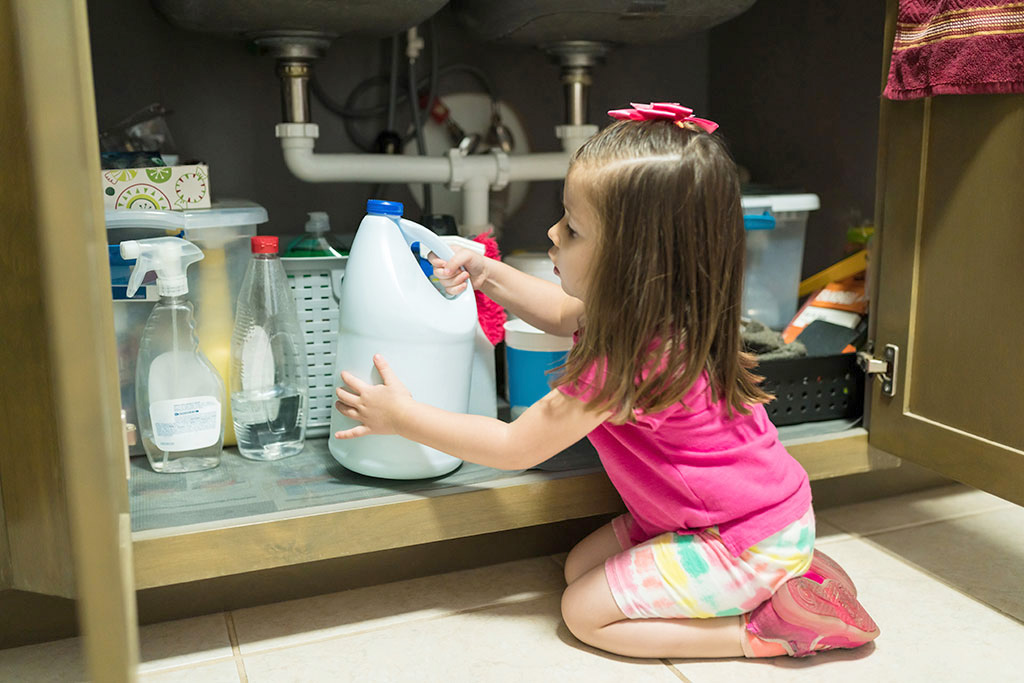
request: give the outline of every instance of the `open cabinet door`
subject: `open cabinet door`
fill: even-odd
[[[887,345],[898,347],[893,396],[885,395],[882,382],[871,383],[869,444],[927,467],[943,475],[1024,505],[1024,371],[1021,364],[1024,328],[1024,95],[938,96],[906,102],[881,101],[877,207],[878,242],[874,252],[872,331],[875,358],[881,358]],[[897,2],[889,2],[885,45],[891,51]]]
[[[0,79],[0,210],[2,291],[0,295],[0,332],[2,397],[0,467],[4,515],[2,588],[75,597],[90,681],[134,681],[138,650],[126,476],[126,448],[121,424],[118,381],[99,171],[100,167],[85,0],[0,0],[0,53],[4,66]],[[18,614],[5,614],[4,619],[17,620]]]

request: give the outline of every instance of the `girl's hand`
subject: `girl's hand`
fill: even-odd
[[[447,261],[443,260],[433,252],[428,253],[428,259],[434,268],[434,272],[448,293],[454,295],[466,290],[466,281],[470,280],[474,288],[479,291],[488,278],[487,267],[489,259],[472,250],[463,248],[456,248],[453,256]]]
[[[364,382],[344,370],[341,374],[341,379],[349,389],[338,388],[336,392],[338,399],[334,406],[343,415],[362,424],[352,428],[334,433],[335,438],[342,439],[354,438],[372,434],[381,435],[396,434],[396,420],[407,408],[403,405],[412,400],[411,394],[380,355],[375,355],[373,359],[374,364],[383,380],[383,384],[374,385]]]

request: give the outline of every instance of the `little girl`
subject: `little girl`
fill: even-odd
[[[763,406],[771,397],[759,388],[752,358],[740,351],[740,305],[744,264],[744,231],[737,169],[712,123],[675,104],[660,103],[609,112],[617,121],[586,142],[573,157],[563,190],[564,216],[549,229],[550,256],[562,287],[463,249],[446,262],[432,255],[435,272],[451,294],[464,290],[466,281],[525,321],[551,334],[574,337],[575,343],[550,392],[511,423],[478,416],[450,413],[414,400],[380,355],[373,359],[384,383],[372,386],[343,371],[336,409],[362,424],[334,436],[348,439],[370,434],[399,434],[467,461],[517,471],[535,466],[588,435],[628,511],[581,541],[567,556],[562,613],[570,632],[587,644],[621,655],[650,658],[805,656],[820,650],[858,647],[878,637],[878,628],[858,601],[852,580],[831,560],[814,549],[815,529],[807,474],[782,446]]]

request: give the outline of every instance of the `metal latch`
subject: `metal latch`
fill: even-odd
[[[886,344],[882,359],[875,358],[871,353],[863,351],[858,353],[856,358],[858,366],[868,375],[881,375],[882,387],[882,394],[892,398],[896,392],[896,376],[899,359],[899,347],[893,344]]]

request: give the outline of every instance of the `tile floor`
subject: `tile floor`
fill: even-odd
[[[832,652],[801,660],[634,660],[602,654],[577,642],[562,625],[559,614],[563,557],[539,558],[144,627],[141,631],[142,682],[186,682],[447,681],[587,681],[689,681],[693,683],[800,681],[858,682],[979,681],[1023,680],[1016,656],[1024,642],[1024,508],[958,484],[873,502],[823,510],[818,513],[818,544],[845,566],[856,582],[863,602],[883,630],[879,641],[860,650]],[[0,651],[0,681],[78,681],[84,679],[77,638]]]

